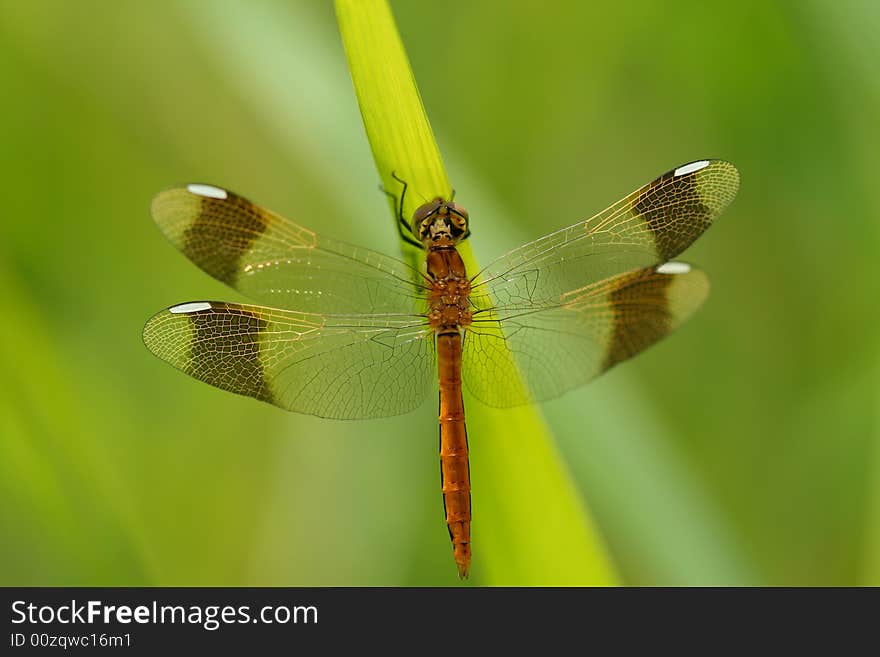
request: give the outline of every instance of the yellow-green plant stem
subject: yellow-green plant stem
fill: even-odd
[[[496,410],[466,397],[471,441],[471,465],[473,492],[473,517],[474,579],[480,583],[504,585],[580,584],[585,585],[608,585],[616,583],[616,576],[598,532],[536,407]],[[402,186],[391,173],[406,181],[417,194],[408,194],[404,211],[406,218],[424,198],[448,197],[452,189],[390,9],[385,0],[336,0],[336,12],[365,128],[384,189],[398,195]],[[459,248],[470,272],[479,269],[466,242]],[[479,217],[472,217],[472,226],[479,225]],[[438,531],[442,531],[442,518],[438,517]],[[467,198],[464,186],[458,196]]]

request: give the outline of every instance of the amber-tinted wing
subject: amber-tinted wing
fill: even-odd
[[[571,291],[622,273],[663,263],[677,256],[708,228],[735,196],[739,185],[739,175],[733,164],[720,160],[702,160],[684,165],[666,173],[589,219],[547,235],[512,251],[485,267],[475,278],[472,299],[477,308],[495,307],[500,318],[507,312],[514,313],[559,305],[563,296]]]
[[[192,184],[187,187],[167,190],[157,195],[152,204],[153,217],[166,237],[193,262],[209,274],[256,300],[274,306],[316,313],[410,313],[423,311],[423,277],[406,264],[373,251],[322,237],[227,190],[204,184]]]
[[[488,405],[505,407],[555,398],[585,383],[614,365],[633,356],[663,338],[689,317],[704,302],[709,286],[705,275],[683,263],[673,262],[620,275],[567,292],[556,306],[507,314],[503,320],[495,319],[488,313],[477,313],[465,335],[463,353],[463,379],[471,393]]]
[[[225,390],[255,398],[297,412],[338,419],[376,418],[404,413],[417,407],[431,388],[435,377],[433,332],[419,316],[406,318],[396,315],[321,315],[219,302],[191,302],[162,311],[147,321],[142,338],[152,353],[195,378]]]

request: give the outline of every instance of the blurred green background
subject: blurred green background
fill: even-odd
[[[242,298],[204,274],[166,243],[148,216],[149,199],[161,188],[193,180],[227,186],[320,232],[398,256],[400,248],[365,138],[330,2],[0,2],[0,190],[0,301],[0,585],[445,585],[457,582],[439,493],[435,402],[405,417],[363,422],[335,422],[291,414],[193,382],[153,357],[141,343],[140,328],[152,312],[181,301]],[[706,307],[673,337],[586,387],[540,407],[625,584],[880,585],[880,316],[878,154],[880,150],[880,5],[872,2],[519,2],[391,2],[453,185],[472,218],[472,245],[480,261],[589,215],[674,166],[705,157],[729,158],[742,172],[741,194],[724,216],[683,258],[708,271],[714,287]],[[474,471],[474,582],[481,584],[479,472]]]

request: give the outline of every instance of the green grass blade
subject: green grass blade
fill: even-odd
[[[497,411],[468,398],[473,488],[474,577],[488,584],[613,584],[616,579],[602,542],[536,407]],[[387,3],[382,0],[336,0],[337,15],[364,124],[384,188],[395,193],[401,188],[392,173],[407,181],[414,193],[408,194],[404,211],[407,218],[424,197],[449,196],[451,187],[399,35]],[[467,243],[461,251],[469,271],[479,271]]]
[[[863,572],[860,584],[868,586],[880,586],[880,393],[875,395],[876,400],[873,423],[874,456],[869,480],[871,485],[868,497],[868,514],[866,520],[866,531],[865,548],[862,567]],[[875,390],[880,390],[880,361],[875,370]]]
[[[404,215],[407,219],[424,200],[439,196],[449,198],[451,187],[404,49],[389,7],[384,0],[340,0],[336,5],[338,21],[356,94],[373,155],[384,189],[399,195],[402,185],[392,176],[393,172],[410,186],[405,200]]]

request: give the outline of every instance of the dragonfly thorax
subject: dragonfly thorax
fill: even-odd
[[[412,233],[428,248],[432,246],[454,246],[467,236],[468,230],[468,214],[465,209],[451,201],[439,197],[421,206],[414,213],[412,223]]]
[[[466,273],[464,264],[459,253],[452,247],[429,248],[426,264],[427,273],[432,282],[428,297],[429,305],[428,320],[437,333],[452,329],[458,330],[471,324],[472,318],[469,299],[471,285]]]

